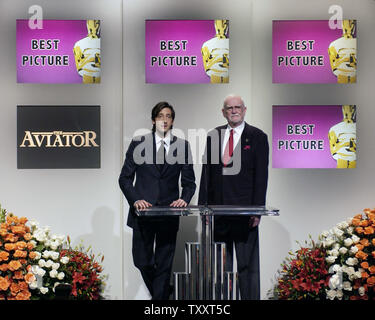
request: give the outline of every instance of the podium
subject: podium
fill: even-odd
[[[174,288],[173,296],[175,300],[240,300],[237,272],[224,270],[226,253],[225,243],[218,242],[214,242],[214,231],[213,216],[279,216],[279,210],[268,206],[238,206],[218,205],[196,206],[192,205],[184,208],[177,208],[166,206],[158,206],[136,211],[137,215],[145,217],[166,216],[199,216],[201,223],[201,231],[199,237],[199,242],[185,242],[185,272],[174,272],[173,276]]]

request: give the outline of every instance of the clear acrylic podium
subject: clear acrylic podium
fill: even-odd
[[[173,296],[175,300],[239,300],[239,290],[237,273],[232,271],[224,271],[226,252],[225,243],[218,242],[214,242],[214,231],[213,216],[278,216],[280,210],[266,206],[233,206],[219,205],[197,206],[192,205],[185,208],[175,208],[167,206],[157,206],[135,212],[140,216],[200,216],[201,226],[201,231],[199,237],[199,242],[185,242],[185,272],[174,272],[173,278],[174,284],[174,292]]]

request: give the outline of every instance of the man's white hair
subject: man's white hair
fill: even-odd
[[[224,99],[223,106],[224,109],[226,105],[226,101],[230,98],[239,98],[241,100],[242,106],[245,106],[244,102],[241,96],[237,94],[231,94],[227,95]]]

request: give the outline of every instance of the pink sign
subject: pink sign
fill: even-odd
[[[99,20],[43,20],[43,29],[31,29],[28,24],[28,20],[17,20],[17,83],[96,83],[100,82],[100,22]],[[94,25],[95,33],[90,36],[89,27],[89,21]]]
[[[146,83],[224,83],[229,81],[229,20],[146,20],[145,25],[145,69]]]
[[[334,25],[330,25],[328,20],[282,20],[273,22],[273,33],[272,37],[273,47],[272,67],[273,83],[351,83],[356,82],[357,55],[356,46],[356,20],[350,20],[337,21]]]

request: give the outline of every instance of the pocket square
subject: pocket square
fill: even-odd
[[[245,145],[243,149],[245,150],[249,150],[250,149],[250,145]]]

